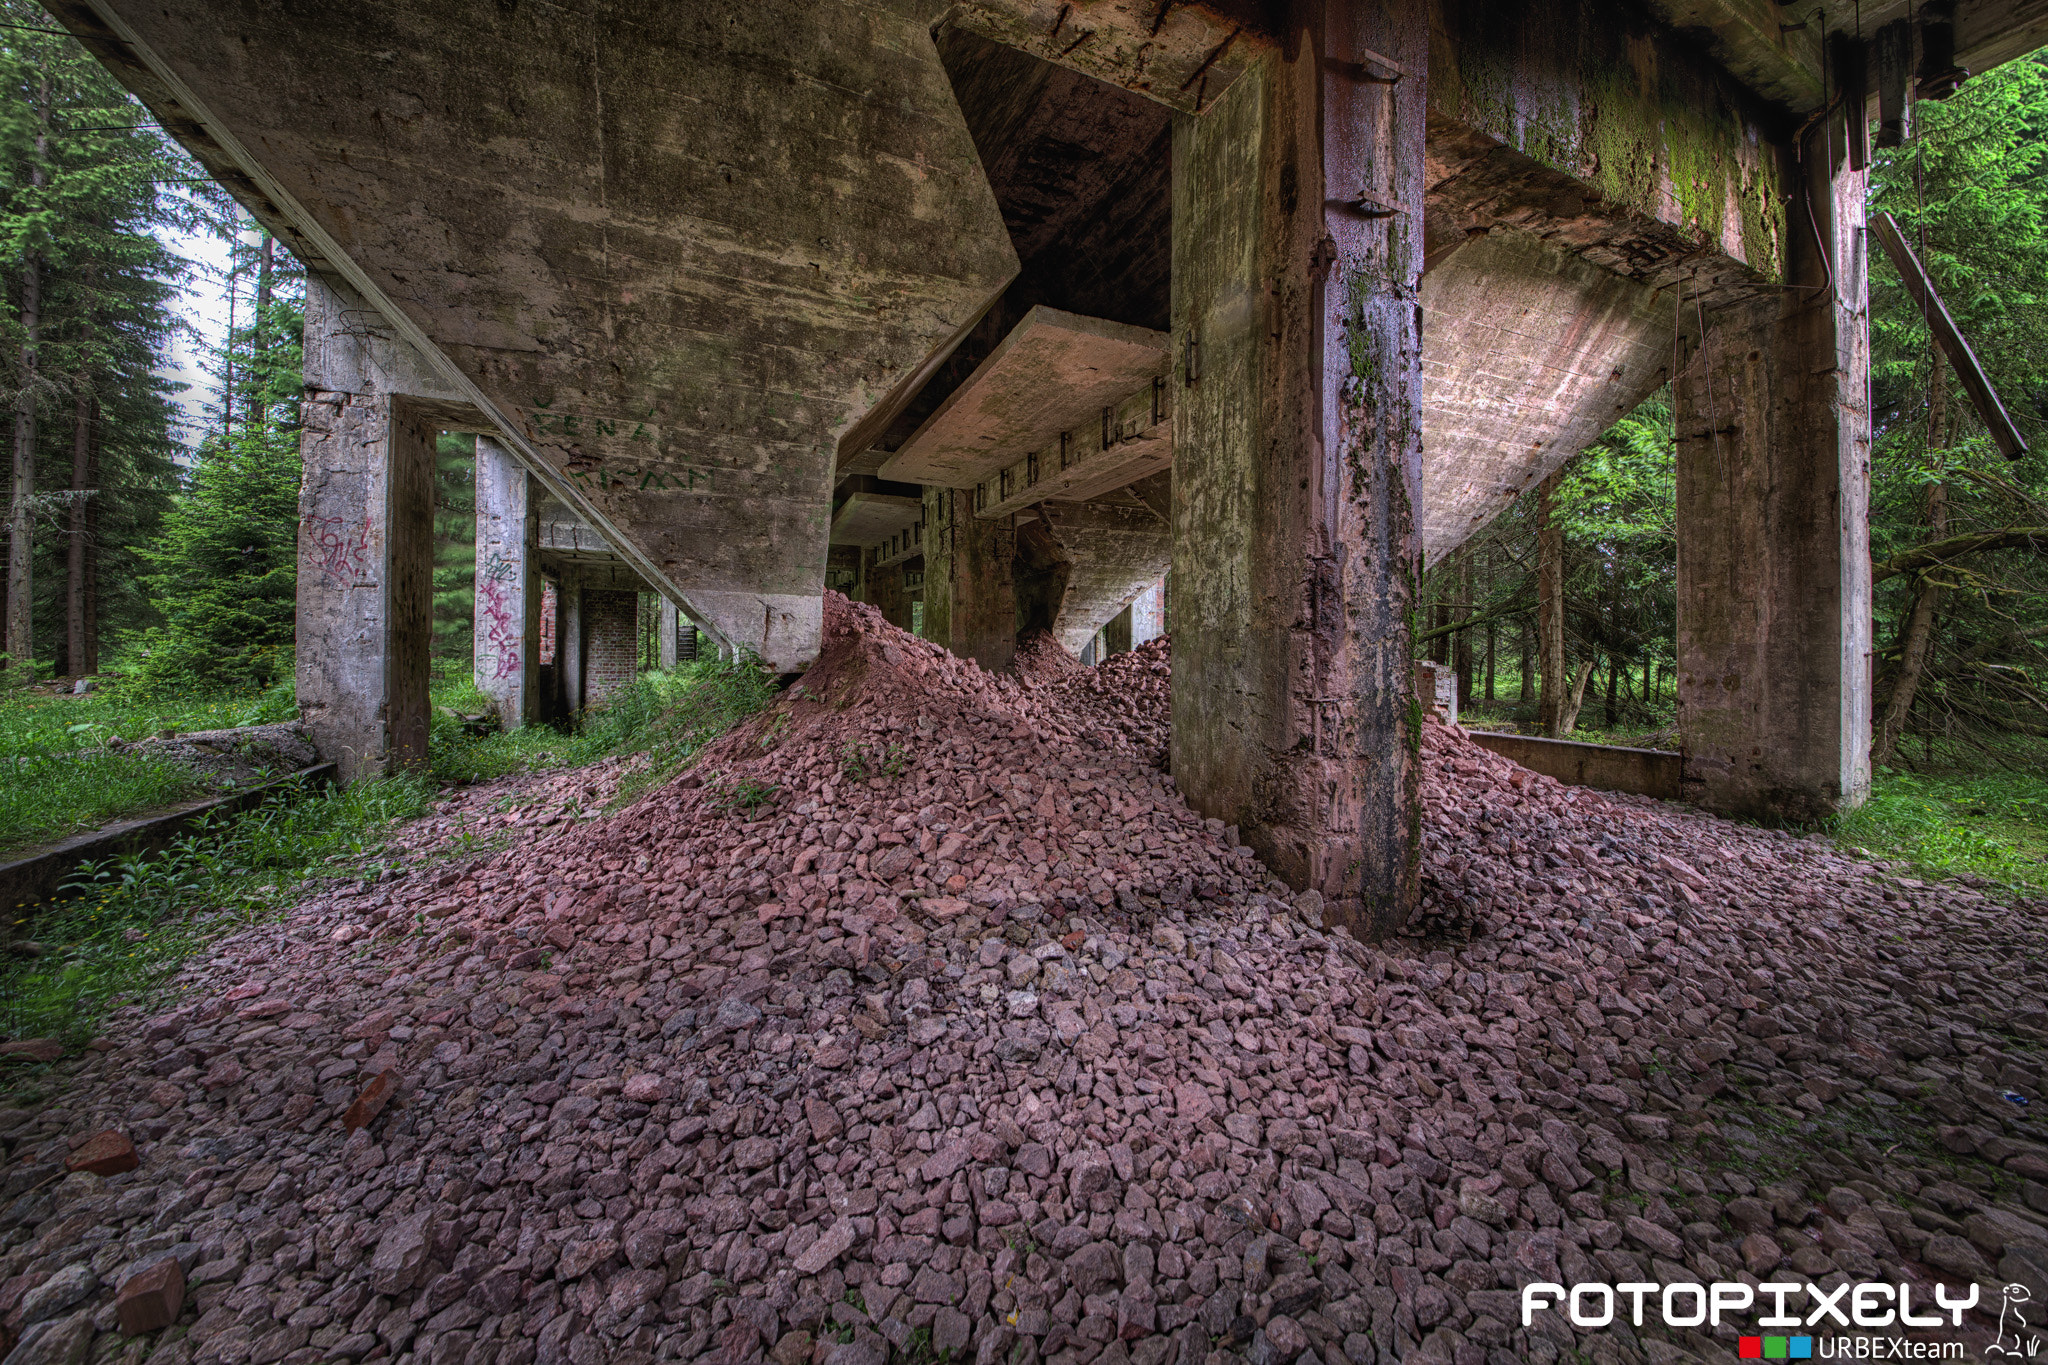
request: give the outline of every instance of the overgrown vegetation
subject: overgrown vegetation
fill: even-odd
[[[207,696],[188,693],[146,698],[131,689],[115,687],[78,697],[35,691],[0,693],[0,855],[64,837],[199,794],[200,787],[188,769],[157,758],[107,747],[110,739],[133,741],[167,728],[185,731],[267,723],[291,718],[296,712],[288,683],[262,692]]]
[[[390,823],[422,814],[432,797],[433,785],[418,777],[393,777],[318,792],[289,791],[240,816],[207,822],[158,857],[130,858],[84,867],[73,878],[77,898],[13,917],[8,949],[0,958],[0,1031],[11,1037],[53,1037],[74,1048],[89,1040],[107,1010],[124,999],[152,999],[192,951],[219,934],[275,913],[302,895],[310,878],[359,874],[373,858]]]
[[[1988,772],[1982,770],[1982,754],[1953,744],[1946,746],[1949,762],[1936,769],[1935,756],[1922,755],[1923,773],[1892,771],[1880,775],[1867,803],[1835,819],[1832,832],[1842,843],[1883,858],[1904,861],[1923,877],[1969,877],[2014,895],[2048,896],[2048,747],[2036,745],[2004,754],[2008,761]]]

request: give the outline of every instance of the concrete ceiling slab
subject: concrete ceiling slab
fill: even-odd
[[[1014,278],[1019,263],[931,35],[932,7],[914,0],[722,0],[683,6],[326,0],[53,0],[53,11],[245,205],[314,270],[343,279],[482,416],[532,471],[695,616],[788,669],[814,655],[839,444],[864,445]]]
[[[922,500],[866,493],[855,493],[842,501],[834,515],[831,532],[831,543],[835,546],[855,546],[865,548],[882,543],[922,518]]]
[[[978,368],[880,468],[883,478],[966,489],[1032,451],[1057,443],[1061,432],[1102,421],[1102,410],[1119,402],[1163,372],[1169,355],[1167,334],[1040,306],[1032,308]]]
[[[1675,292],[1659,292],[1588,263],[1570,250],[1526,233],[1498,230],[1469,241],[1434,264],[1423,278],[1423,474],[1419,521],[1427,559],[1434,564],[1494,518],[1519,495],[1577,454],[1668,379],[1672,356]]]

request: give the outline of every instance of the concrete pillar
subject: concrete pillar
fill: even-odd
[[[1869,351],[1863,209],[1866,175],[1840,162],[1844,128],[1838,114],[1810,131],[1802,165],[1785,167],[1787,183],[1802,187],[1793,205],[1787,282],[1804,285],[1707,316],[1705,334],[1676,383],[1677,465],[1679,723],[1687,751],[1687,797],[1721,813],[1807,822],[1863,800],[1869,785],[1872,626],[1869,542]]]
[[[1293,887],[1320,891],[1328,920],[1376,938],[1404,925],[1418,897],[1418,736],[1409,617],[1421,563],[1412,500],[1420,478],[1421,389],[1418,287],[1421,268],[1428,7],[1364,0],[1360,4],[1296,7],[1276,51],[1263,53],[1205,114],[1175,120],[1172,305],[1175,364],[1172,579],[1175,590],[1172,769],[1179,787],[1203,814],[1225,820]]]
[[[1163,581],[1147,588],[1132,604],[1132,647],[1144,644],[1167,633],[1165,615],[1165,586]]]
[[[504,729],[517,728],[538,719],[539,698],[537,685],[540,595],[533,567],[536,526],[529,476],[523,466],[497,441],[480,435],[477,439],[474,469],[476,512],[473,672],[475,685],[492,699]]]
[[[586,704],[583,633],[583,595],[580,571],[572,565],[564,568],[558,581],[556,593],[556,663],[557,689],[563,714],[573,723]]]
[[[680,620],[680,613],[672,600],[664,597],[659,602],[658,635],[658,667],[664,671],[672,670],[678,666],[678,643]]]
[[[905,566],[901,563],[886,568],[865,570],[865,600],[878,608],[889,623],[907,631],[912,629],[913,620],[912,599],[906,587]]]
[[[1015,660],[1016,608],[1013,578],[1015,535],[1012,517],[982,519],[973,515],[971,491],[929,487],[925,491],[925,636],[994,672],[1006,671]]]
[[[296,617],[296,688],[302,716],[318,752],[337,763],[344,780],[426,764],[432,617],[433,479],[436,426],[410,398],[426,388],[418,359],[357,301],[310,274],[307,278]]]

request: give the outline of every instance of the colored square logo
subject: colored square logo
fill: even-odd
[[[1811,1359],[1813,1355],[1813,1339],[1809,1336],[1797,1336],[1789,1339],[1789,1359]]]
[[[1789,1342],[1788,1338],[1777,1336],[1764,1337],[1763,1359],[1789,1359]]]
[[[1763,1345],[1762,1338],[1757,1336],[1742,1336],[1739,1340],[1739,1359],[1763,1359]]]

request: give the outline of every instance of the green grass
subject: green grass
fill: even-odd
[[[90,1039],[106,1011],[125,1001],[151,1001],[190,954],[214,936],[274,914],[300,896],[311,878],[355,873],[375,854],[390,823],[422,814],[434,796],[432,785],[420,777],[399,777],[355,782],[346,788],[309,791],[296,784],[247,813],[209,818],[159,856],[125,858],[81,868],[73,880],[74,900],[36,907],[33,917],[21,914],[7,927],[13,944],[0,959],[0,1032],[11,1037],[55,1037],[76,1048]],[[23,938],[41,955],[23,956]]]
[[[2017,771],[1926,773],[1882,771],[1875,780],[1871,797],[1863,806],[1835,818],[1830,830],[1840,843],[1882,858],[1904,860],[1925,877],[1975,876],[2013,894],[2037,896],[2048,893],[2048,771],[2037,761]]]
[[[599,709],[587,713],[575,731],[540,725],[470,737],[449,710],[470,715],[487,709],[489,700],[463,676],[444,678],[435,688],[431,751],[434,778],[446,782],[475,782],[523,771],[586,764],[611,757],[651,752],[655,759],[634,775],[620,799],[630,799],[675,771],[707,743],[767,706],[776,694],[773,676],[752,659],[729,661],[706,658],[669,671],[642,674]]]
[[[201,696],[140,700],[115,686],[79,698],[25,690],[0,693],[0,854],[55,840],[202,793],[208,788],[189,769],[163,759],[106,748],[110,738],[141,739],[167,728],[187,731],[289,720],[296,712],[288,688],[231,697]]]

